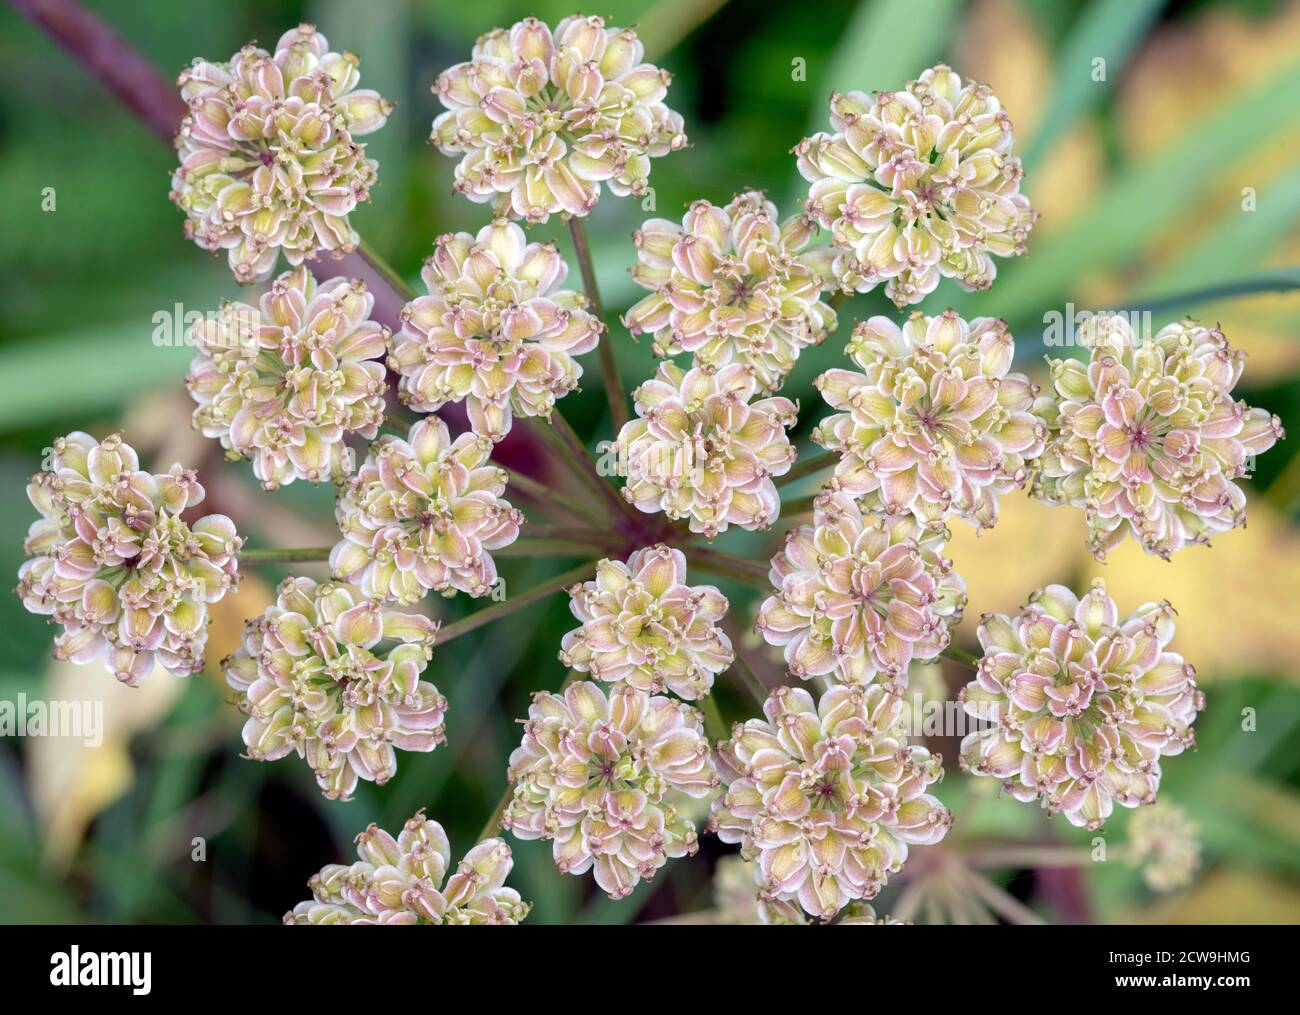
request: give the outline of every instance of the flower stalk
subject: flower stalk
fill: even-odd
[[[322,547],[278,548],[264,548],[246,549],[238,553],[240,564],[256,564],[275,565],[304,562],[323,562],[328,561],[332,547],[326,546]]]
[[[443,644],[501,618],[556,592],[564,590],[573,584],[594,574],[598,561],[591,560],[543,582],[522,593],[517,594],[442,627],[438,633],[435,645]]]
[[[629,410],[614,351],[610,329],[605,324],[605,332],[598,348],[602,373],[602,379],[606,392],[613,427],[616,432],[629,420]],[[583,219],[572,215],[569,219],[569,230],[582,277],[585,291],[593,313],[604,326],[605,322],[603,304],[599,294],[593,261]]]

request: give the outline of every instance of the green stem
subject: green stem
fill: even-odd
[[[512,782],[508,781],[506,788],[498,801],[479,834],[477,841],[482,841],[495,836],[500,830],[502,818],[512,799],[514,786]]]
[[[603,381],[607,396],[613,428],[617,435],[630,418],[626,396],[621,380],[612,344],[612,330],[605,326],[604,309],[598,290],[594,267],[583,219],[573,215],[569,220],[569,228],[576,256],[581,272],[586,293],[593,312],[602,325],[603,333],[598,347]]]
[[[635,509],[622,498],[614,487],[601,476],[591,455],[582,441],[557,409],[548,421],[539,419],[529,419],[533,432],[565,462],[578,478],[613,510],[635,518]]]
[[[779,519],[793,518],[811,514],[814,509],[817,495],[810,495],[805,497],[795,499],[782,504],[779,515]]]
[[[838,463],[840,456],[835,452],[826,452],[821,454],[805,458],[797,462],[788,472],[774,479],[774,483],[778,488],[817,472],[833,467]]]
[[[740,582],[762,591],[772,592],[767,567],[762,564],[710,548],[701,547],[689,549],[688,562],[703,571]]]
[[[403,299],[409,302],[415,298],[415,293],[402,277],[370,244],[363,239],[360,243],[358,250],[360,254],[384,279]]]
[[[328,560],[332,547],[320,547],[290,548],[264,548],[243,550],[237,556],[240,564],[275,564],[301,562],[322,562]]]
[[[562,573],[524,592],[480,610],[443,627],[438,631],[435,644],[440,645],[498,619],[558,591],[566,589],[573,584],[591,576],[595,573],[597,560],[590,561]]]
[[[722,716],[714,696],[710,694],[698,702],[704,718],[706,732],[713,741],[724,741],[730,738],[729,728]]]
[[[832,294],[828,301],[828,305],[833,309],[837,309],[850,299],[853,294],[842,290],[838,290]]]
[[[602,552],[604,548],[597,543],[577,539],[530,537],[520,537],[515,542],[492,551],[493,556],[499,558],[519,558],[560,556],[564,557],[587,558],[593,554]]]
[[[1300,288],[1300,267],[1276,269],[1254,277],[1221,283],[1178,294],[1137,300],[1133,309],[1154,314],[1172,310],[1183,311],[1209,303],[1229,298],[1263,293],[1291,291]]]
[[[496,464],[508,474],[509,486],[521,492],[543,506],[554,506],[589,521],[601,521],[601,515],[589,504],[584,504],[558,492],[549,486],[506,466]]]
[[[1034,912],[1018,900],[1009,895],[983,875],[971,870],[965,870],[965,878],[984,903],[997,914],[1013,924],[1026,925],[1041,925],[1046,922]]]
[[[975,654],[953,646],[950,646],[941,652],[941,656],[973,669],[977,669],[980,661],[981,657]]]
[[[739,650],[737,638],[732,638],[734,657],[730,672],[734,673],[740,683],[761,710],[771,692],[748,664]]]

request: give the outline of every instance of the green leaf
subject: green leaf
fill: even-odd
[[[1292,268],[1284,268],[1250,277],[1224,282],[1170,295],[1132,301],[1134,310],[1150,312],[1154,315],[1171,311],[1180,316],[1197,307],[1220,300],[1261,293],[1290,291],[1300,288],[1300,266]]]
[[[824,102],[832,91],[874,91],[900,88],[907,80],[913,79],[943,53],[958,14],[958,0],[930,0],[921,16],[914,0],[875,0],[859,4],[844,31],[839,44],[832,55],[827,71],[819,83],[818,103],[813,112],[814,123],[821,123],[825,118]]]
[[[1300,170],[1277,180],[1256,197],[1256,210],[1248,213],[1234,206],[1220,221],[1203,232],[1201,239],[1174,257],[1160,270],[1144,280],[1142,290],[1157,296],[1209,286],[1222,281],[1224,265],[1233,265],[1240,269],[1260,263],[1277,244],[1292,232],[1300,215]],[[1270,278],[1277,273],[1267,272]]]
[[[1217,177],[1206,168],[1221,165],[1223,152],[1244,153],[1273,138],[1286,136],[1300,121],[1300,63],[1293,63],[1281,72],[1243,92],[1228,97],[1211,115],[1160,155],[1132,168],[1112,184],[1096,202],[1037,247],[1031,235],[1029,256],[1010,267],[995,284],[992,294],[935,294],[943,300],[949,300],[968,317],[975,308],[1014,321],[1040,316],[1044,309],[1074,297],[1080,278],[1093,269],[1119,266],[1142,250],[1153,237],[1177,221]]]
[[[194,350],[185,346],[154,346],[147,326],[117,326],[45,336],[31,336],[0,350],[0,430],[11,430],[53,419],[64,419],[71,413],[82,416],[120,405],[136,392],[165,381],[181,384]]]
[[[929,0],[924,16],[919,16],[914,0],[867,0],[858,5],[846,26],[823,75],[818,79],[809,115],[810,132],[827,130],[827,103],[832,92],[892,90],[915,78],[943,54],[959,11],[958,0]],[[806,185],[798,176],[789,191],[792,201]]]
[[[1081,117],[1097,106],[1119,76],[1129,57],[1166,0],[1100,0],[1085,7],[1054,59],[1059,69],[1051,98],[1037,130],[1027,148],[1022,160],[1027,170],[1037,164],[1053,143]],[[1093,80],[1093,61],[1098,58],[1105,59],[1105,81]]]

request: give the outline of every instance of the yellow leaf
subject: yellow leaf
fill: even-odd
[[[1030,593],[1048,583],[1071,584],[1088,556],[1084,547],[1087,529],[1081,510],[1048,506],[1019,490],[1002,497],[999,522],[990,530],[977,533],[973,528],[956,520],[950,524],[952,536],[944,553],[953,560],[955,569],[966,581],[969,599],[966,615],[969,619],[958,629],[968,643],[973,641],[975,624],[983,613],[1015,613],[1026,602]]]
[[[1143,553],[1139,545],[1128,540],[1109,555],[1106,564],[1088,563],[1089,576],[1101,575],[1124,614],[1145,602],[1168,599],[1180,614],[1173,647],[1197,668],[1199,681],[1258,672],[1281,673],[1296,679],[1300,640],[1294,605],[1300,598],[1300,539],[1267,502],[1256,499],[1247,506],[1248,525],[1217,536],[1210,547],[1188,546],[1177,552],[1169,563]]]
[[[128,748],[132,738],[138,731],[155,726],[170,710],[183,691],[184,682],[158,667],[135,688],[118,682],[98,664],[81,666],[68,662],[51,662],[41,689],[28,697],[40,696],[45,702],[80,702],[84,715],[98,716],[98,737],[34,736],[24,739],[27,780],[34,811],[43,834],[45,862],[57,868],[64,868],[76,852],[92,819],[127,792],[135,775]]]

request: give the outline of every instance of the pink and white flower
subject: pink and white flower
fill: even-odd
[[[352,434],[373,440],[383,419],[386,384],[384,362],[389,331],[370,319],[375,299],[362,282],[338,277],[319,285],[304,266],[279,275],[257,308],[241,303],[225,303],[215,317],[207,317],[191,330],[196,352],[186,383],[197,405],[192,418],[205,435],[219,439],[224,447],[252,461],[255,475],[269,491],[297,480],[343,482],[354,468],[354,455],[343,439]]]
[[[354,54],[330,51],[326,38],[307,23],[282,35],[272,54],[249,43],[224,64],[197,60],[179,76],[181,94],[190,109],[175,140],[181,163],[173,175],[171,198],[187,216],[186,233],[197,245],[212,251],[227,250],[230,268],[241,283],[269,278],[281,251],[292,266],[328,253],[336,257],[356,249],[360,239],[347,218],[377,181],[377,164],[354,139],[382,128],[393,106],[372,90],[357,90],[359,60]]]
[[[1034,494],[1047,502],[1085,508],[1089,526],[1088,547],[1100,559],[1132,533],[1147,553],[1166,558],[1189,543],[1208,543],[1211,537],[1245,523],[1246,495],[1236,481],[1247,474],[1251,457],[1267,450],[1285,435],[1278,417],[1231,398],[1244,366],[1244,354],[1230,347],[1222,331],[1188,321],[1168,325],[1145,341],[1134,335],[1127,316],[1094,316],[1079,329],[1078,342],[1090,349],[1090,361],[1052,360],[1052,378],[1060,400],[1047,446],[1038,463]]]
[[[599,562],[595,580],[576,585],[570,590],[571,610],[583,625],[564,635],[559,658],[563,664],[607,683],[624,681],[641,690],[659,693],[668,690],[689,701],[708,695],[716,675],[730,666],[735,657],[730,641],[718,626],[728,608],[728,601],[714,585],[687,586],[687,559],[681,551],[662,544],[635,551],[626,562],[607,560]]]
[[[805,347],[819,344],[836,325],[836,314],[821,298],[829,260],[824,250],[805,250],[817,227],[805,216],[795,216],[779,223],[776,206],[756,190],[738,195],[723,209],[702,200],[693,203],[679,225],[664,219],[649,219],[634,235],[639,260],[632,271],[634,281],[653,292],[630,309],[623,321],[634,336],[646,331],[654,333],[654,353],[662,357],[691,352],[697,364],[720,368],[735,362],[752,369],[762,392],[776,392]]]
[[[151,673],[155,664],[180,677],[203,669],[209,605],[222,599],[238,582],[237,555],[243,544],[230,518],[221,514],[205,515],[188,524],[181,515],[202,502],[206,494],[195,473],[175,463],[168,472],[154,475],[140,469],[137,453],[116,434],[99,441],[84,432],[74,432],[53,442],[44,470],[31,477],[27,495],[42,517],[31,524],[23,547],[28,558],[20,568],[17,591],[29,612],[48,616],[64,630],[55,638],[55,657],[83,665],[102,657],[108,670],[122,682],[133,685]]]
[[[307,578],[289,578],[281,585],[275,604],[247,623],[241,648],[222,663],[227,683],[236,693],[237,704],[248,716],[242,736],[250,759],[270,762],[294,753],[307,760],[327,798],[348,800],[360,780],[384,784],[397,772],[396,750],[428,753],[444,741],[446,700],[431,683],[418,679],[431,657],[438,624],[421,615],[401,612],[366,599],[355,585],[319,583]]]
[[[690,530],[712,537],[734,525],[755,531],[770,526],[779,514],[780,502],[773,478],[786,472],[797,456],[785,432],[797,421],[797,407],[791,400],[775,396],[751,401],[759,387],[753,371],[737,362],[717,370],[699,365],[685,372],[669,360],[661,364],[655,377],[641,385],[634,394],[637,417],[629,421],[618,434],[617,449],[626,469],[624,496],[642,512],[663,511],[669,519],[688,519]]]
[[[1100,829],[1117,804],[1130,808],[1155,801],[1161,778],[1161,758],[1178,754],[1194,745],[1192,725],[1205,703],[1192,667],[1167,647],[1174,634],[1174,611],[1168,602],[1147,603],[1123,620],[1100,578],[1081,599],[1064,586],[1052,585],[1035,593],[1018,616],[985,616],[977,632],[984,651],[975,679],[964,687],[961,699],[968,714],[993,725],[966,735],[961,748],[962,767],[976,775],[1000,779],[1006,791],[1021,801],[1040,800],[1048,812],[1062,812],[1074,826]]]
[[[552,244],[528,243],[519,225],[500,220],[482,228],[476,238],[467,233],[442,235],[421,273],[429,293],[407,304],[401,313],[402,327],[394,339],[390,366],[400,375],[399,390],[404,401],[419,412],[433,412],[449,402],[465,401],[473,431],[497,442],[510,430],[513,414],[549,417],[557,399],[576,387],[583,371],[573,357],[594,349],[604,327],[588,309],[586,296],[560,287],[568,268]]]
[[[900,307],[918,302],[937,287],[940,277],[954,278],[967,291],[990,288],[997,271],[994,258],[1022,255],[1037,214],[1019,188],[1024,169],[1013,155],[1014,132],[1008,115],[988,86],[965,80],[941,63],[895,92],[833,94],[829,104],[832,133],[821,132],[803,140],[795,148],[799,172],[811,183],[806,210],[829,231],[837,253],[831,269],[845,291],[868,292],[885,282],[887,295]]]
[[[915,311],[901,328],[885,317],[874,317],[857,325],[847,352],[862,372],[837,369],[822,374],[815,383],[830,406],[841,411],[823,420],[813,433],[814,442],[842,454],[829,488],[865,498],[868,505],[884,514],[910,514],[927,527],[940,531],[952,513],[982,528],[996,523],[1000,494],[1024,485],[1028,475],[1027,462],[1041,453],[1047,433],[1044,400],[1037,397],[1037,388],[1025,375],[1010,371],[1015,344],[1003,321],[979,317],[968,323],[951,310],[932,318]]]
[[[426,819],[422,810],[407,821],[396,839],[373,823],[356,839],[359,860],[349,866],[329,864],[307,882],[314,898],[298,904],[283,917],[286,925],[516,925],[525,918],[532,905],[522,901],[517,891],[504,885],[514,863],[506,842],[494,837],[475,844],[448,878],[451,855],[447,834],[438,822]]]
[[[909,662],[935,659],[950,642],[950,629],[960,622],[966,599],[964,582],[941,555],[943,536],[922,528],[911,516],[870,516],[846,493],[819,495],[812,523],[789,531],[784,548],[771,559],[770,579],[776,591],[762,603],[755,627],[769,644],[783,646],[789,672],[804,680],[822,676],[837,682],[862,685],[881,679],[895,691],[906,686]]]
[[[765,719],[751,719],[736,727],[732,738],[718,746],[717,764],[726,792],[714,801],[711,827],[724,842],[741,844],[743,857],[755,860],[761,898],[780,908],[796,902],[809,915],[827,921],[855,900],[871,899],[906,862],[910,845],[942,841],[952,820],[948,811],[927,789],[943,775],[940,759],[921,746],[909,746],[900,698],[879,685],[867,688],[839,684],[816,700],[803,688],[778,687],[763,704]]]
[[[477,39],[470,61],[453,66],[439,76],[433,89],[447,110],[433,122],[432,139],[444,154],[462,156],[456,168],[456,190],[476,202],[491,202],[496,214],[537,223],[554,214],[587,215],[598,201],[603,183],[617,196],[644,194],[652,160],[686,145],[681,116],[663,104],[671,77],[666,71],[643,61],[644,47],[633,29],[607,28],[604,18],[574,15],[561,20],[553,30],[531,16],[507,29],[495,29]]]
[[[491,552],[517,540],[523,515],[502,498],[506,485],[506,472],[489,464],[491,441],[469,432],[452,441],[446,424],[436,418],[424,418],[412,427],[406,440],[385,434],[374,444],[355,478],[340,491],[335,513],[342,537],[330,554],[330,566],[337,579],[357,582],[367,597],[409,606],[432,590],[449,597],[459,590],[477,598],[489,594],[498,576]]]
[[[509,777],[514,785],[513,796],[503,816],[503,826],[521,839],[551,839],[555,863],[560,872],[580,875],[592,870],[596,883],[614,899],[626,897],[641,879],[649,880],[669,859],[697,852],[696,828],[672,803],[674,793],[702,799],[719,784],[700,712],[688,705],[663,696],[652,696],[624,682],[605,692],[593,681],[570,683],[561,694],[539,692],[530,707],[521,745],[510,756]]]

